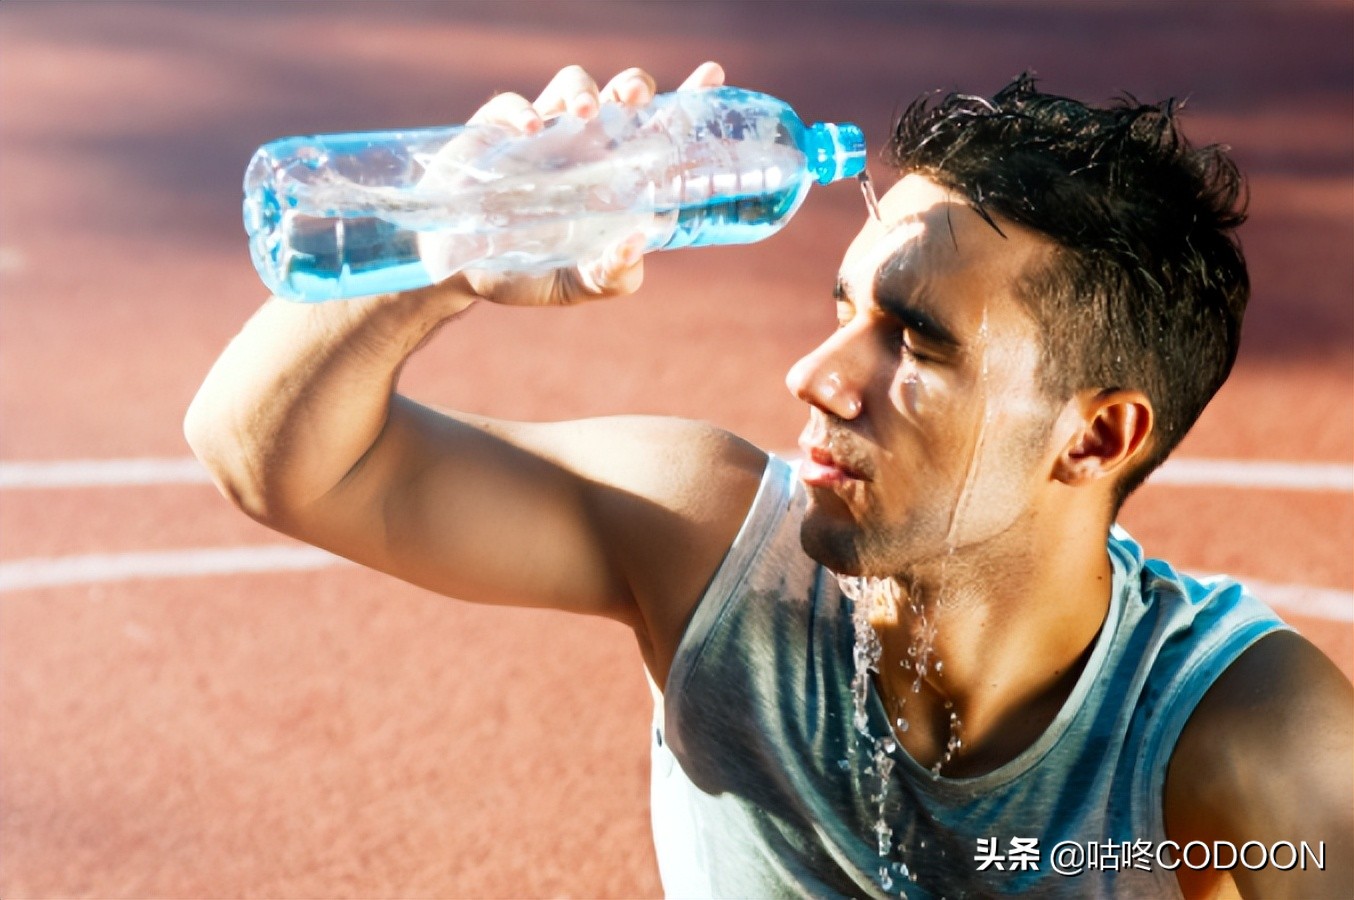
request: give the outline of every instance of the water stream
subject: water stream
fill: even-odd
[[[917,881],[917,866],[909,864],[909,848],[900,840],[895,844],[889,813],[889,799],[899,737],[910,729],[905,710],[909,694],[918,694],[929,677],[933,683],[943,677],[944,663],[935,652],[939,613],[949,598],[948,571],[970,513],[976,481],[992,418],[988,384],[988,320],[985,308],[976,341],[980,359],[979,415],[962,482],[949,516],[944,551],[934,596],[925,597],[890,578],[838,576],[843,593],[851,601],[854,637],[853,724],[868,761],[862,774],[873,777],[877,786],[870,795],[877,813],[873,829],[880,861],[878,880],[885,892],[898,888],[895,873],[905,885]],[[883,649],[874,621],[897,622],[901,617],[912,635],[900,666],[912,674],[911,690],[895,697],[886,714],[892,728],[885,735],[874,735],[869,728],[867,709],[871,678],[879,673]],[[943,707],[948,715],[946,747],[930,768],[936,778],[963,747],[963,724],[952,702],[946,699]],[[914,361],[909,372],[904,374],[904,402],[916,406],[906,397],[920,390]],[[868,176],[861,173],[862,190],[875,218],[879,215]],[[842,759],[843,769],[852,764]],[[905,886],[898,894],[906,897]]]
[[[871,177],[867,169],[862,169],[857,177],[870,215],[877,222],[882,222],[878,200]]]

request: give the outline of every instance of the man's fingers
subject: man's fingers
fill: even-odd
[[[642,106],[652,100],[657,90],[656,80],[647,72],[635,66],[618,74],[610,80],[600,93],[601,102],[615,102],[635,106]]]
[[[644,234],[636,233],[615,245],[599,258],[578,268],[577,277],[581,290],[565,290],[573,295],[573,301],[606,298],[632,294],[638,289],[643,279],[643,251],[645,243]]]
[[[469,120],[468,124],[480,125],[493,124],[514,128],[526,132],[533,132],[539,129],[543,123],[541,117],[530,102],[524,97],[515,93],[502,93],[495,96],[478,110]]]
[[[544,119],[567,112],[586,117],[595,113],[600,102],[618,102],[634,105],[642,105],[652,99],[657,90],[656,81],[648,72],[636,67],[625,70],[612,78],[600,92],[592,77],[581,66],[573,65],[558,72],[533,104],[517,93],[502,93],[495,96],[469,119],[470,124],[499,124],[525,131],[537,131]],[[724,70],[717,62],[706,62],[697,67],[682,83],[678,90],[689,90],[720,86],[724,81]]]
[[[543,122],[526,99],[516,93],[502,93],[493,97],[471,116],[466,124],[476,127],[467,128],[442,147],[428,163],[419,183],[423,189],[447,188],[462,184],[467,180],[483,180],[483,176],[472,171],[473,161],[486,149],[518,133],[533,134],[543,128]],[[419,245],[426,261],[430,254],[436,254],[437,239],[427,232],[420,234]]]
[[[677,90],[692,90],[723,86],[725,75],[723,68],[717,62],[707,61],[699,66],[683,81]]]
[[[633,67],[620,73],[610,80],[600,93],[601,102],[618,102],[634,106],[647,104],[657,94],[657,84],[653,76],[643,69]],[[724,82],[725,74],[722,66],[714,62],[706,62],[697,67],[680,86],[677,90],[695,90],[721,86]]]
[[[552,79],[532,105],[538,117],[543,119],[569,113],[586,118],[593,116],[602,102],[617,102],[635,106],[647,104],[657,92],[656,80],[646,71],[635,66],[618,74],[599,90],[595,81],[581,66],[573,65],[560,70]],[[681,91],[721,86],[724,82],[724,70],[717,62],[706,62],[697,67],[680,86]]]
[[[599,91],[593,78],[580,66],[574,65],[565,68],[558,72],[535,101],[534,108],[541,117],[550,118],[567,112],[586,118],[596,113],[599,105]]]

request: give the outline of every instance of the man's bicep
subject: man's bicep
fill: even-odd
[[[510,429],[509,440],[576,475],[584,486],[585,513],[634,608],[647,662],[661,684],[686,622],[747,515],[768,460],[763,451],[728,432],[704,422],[657,416],[621,416],[544,424],[486,423],[488,430]]]
[[[384,435],[351,477],[326,499],[332,519],[322,544],[358,561],[443,594],[475,602],[555,608],[607,616],[637,627],[643,624],[635,595],[634,579],[645,577],[632,558],[638,549],[673,542],[694,518],[683,473],[669,463],[669,457],[699,457],[704,451],[689,425],[661,420],[625,418],[539,424],[445,415],[397,396]]]
[[[445,595],[474,602],[552,607],[625,618],[625,590],[609,564],[590,520],[582,481],[559,465],[473,422],[444,414],[395,396],[381,434],[363,459],[328,494],[278,528],[377,570]]]

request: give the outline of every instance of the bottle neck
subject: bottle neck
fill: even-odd
[[[864,137],[860,127],[850,123],[815,123],[808,131],[807,148],[809,170],[821,185],[858,175],[865,168],[866,150]]]

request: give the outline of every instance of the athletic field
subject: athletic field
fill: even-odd
[[[1150,551],[1190,571],[1238,574],[1354,676],[1354,6],[1347,2],[1003,2],[953,3],[61,3],[0,3],[0,896],[17,897],[463,897],[658,896],[647,811],[648,696],[638,654],[620,626],[557,614],[472,607],[416,590],[280,538],[228,508],[190,457],[179,430],[184,409],[215,355],[264,296],[249,262],[239,215],[241,174],[255,146],[280,135],[460,122],[497,89],[535,93],[562,64],[580,62],[601,76],[642,64],[670,87],[706,57],[723,62],[731,82],[785,97],[808,119],[857,121],[878,149],[896,109],[933,89],[990,93],[1027,68],[1050,90],[1090,99],[1187,97],[1186,131],[1198,142],[1227,142],[1250,177],[1252,221],[1243,228],[1255,293],[1236,372],[1178,455],[1127,507],[1122,522]],[[509,417],[545,419],[639,411],[706,418],[773,449],[792,449],[806,411],[782,386],[785,370],[832,328],[835,266],[866,211],[854,184],[817,189],[788,230],[759,246],[650,256],[646,288],[630,300],[563,311],[476,310],[430,345],[408,369],[403,389],[428,402]]]

